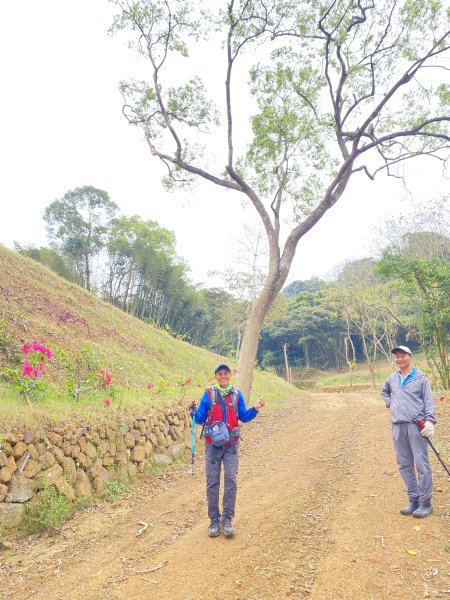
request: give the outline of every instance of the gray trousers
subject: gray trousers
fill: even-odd
[[[222,503],[223,512],[221,516],[228,518],[233,518],[235,513],[235,507],[237,491],[238,458],[239,454],[239,442],[235,444],[236,453],[233,452],[231,447],[215,448],[209,443],[206,444],[205,459],[206,483],[206,489],[208,508],[208,516],[213,521],[219,521],[220,517],[219,502],[220,480],[222,463],[224,470],[224,487]]]
[[[392,425],[393,439],[399,471],[405,483],[408,497],[410,501],[422,503],[431,499],[432,493],[432,475],[428,457],[428,444],[425,437],[421,435],[419,429],[415,423],[401,423]]]

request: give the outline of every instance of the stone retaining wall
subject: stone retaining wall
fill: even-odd
[[[112,417],[95,426],[86,423],[37,432],[30,429],[5,433],[0,436],[0,527],[14,527],[20,523],[28,501],[39,501],[39,493],[45,486],[54,485],[58,492],[73,500],[77,497],[101,494],[107,481],[116,479],[131,479],[144,470],[146,464],[170,464],[188,445],[189,416],[182,406],[138,416]]]

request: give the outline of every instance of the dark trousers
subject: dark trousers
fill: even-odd
[[[224,471],[224,486],[222,502],[222,514],[223,518],[233,518],[235,514],[235,507],[237,491],[238,458],[239,454],[239,443],[235,444],[235,454],[232,447],[216,448],[207,442],[205,456],[206,488],[208,507],[208,516],[213,521],[219,521],[220,517],[219,502],[220,483],[222,464]]]

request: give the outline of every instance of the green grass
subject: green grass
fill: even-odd
[[[350,386],[351,384],[356,386],[361,385],[368,385],[372,386],[373,382],[369,370],[354,372],[352,377],[348,372],[345,372],[328,375],[323,376],[317,383],[322,386]],[[380,387],[384,381],[385,381],[389,373],[384,370],[377,370],[375,373],[375,380]]]
[[[26,504],[26,510],[20,526],[20,534],[25,536],[30,535],[40,535],[46,532],[50,532],[59,531],[62,527],[75,513],[92,505],[96,502],[94,497],[85,497],[77,498],[74,503],[67,497],[59,494],[54,486],[50,486],[43,489],[30,503]],[[110,481],[106,482],[102,497],[106,502],[114,502],[123,498],[131,494],[135,489],[135,483],[129,480],[120,480]]]
[[[18,390],[10,384],[0,381],[0,416],[4,428],[20,427],[24,422],[29,427],[43,427],[47,424],[56,425],[64,421],[83,418],[95,423],[115,412],[124,412],[128,414],[144,411],[158,410],[180,403],[185,406],[193,399],[199,400],[205,387],[209,386],[214,380],[193,376],[193,383],[183,389],[173,386],[153,397],[147,386],[134,386],[129,388],[115,387],[114,396],[105,391],[88,394],[81,394],[78,401],[60,391],[55,383],[50,382],[47,393],[32,401],[30,407]],[[255,375],[252,398],[264,397],[269,408],[276,409],[282,407],[286,398],[300,396],[299,391],[274,375],[257,372]],[[111,400],[109,405],[105,405],[105,399]],[[197,380],[202,386],[197,387]],[[247,403],[250,407],[252,401]]]
[[[304,381],[320,387],[337,387],[342,386],[349,387],[351,383],[355,386],[362,385],[366,385],[373,386],[372,378],[370,372],[366,363],[359,363],[351,375],[347,368],[339,371],[328,371],[310,370],[306,373],[301,371],[294,373],[294,382],[300,382]],[[377,362],[374,374],[377,388],[381,387],[384,382],[395,370],[394,363],[384,359]],[[414,357],[414,366],[418,367],[426,372],[427,368],[426,361],[422,355],[419,354]]]
[[[121,499],[129,495],[134,491],[136,486],[132,481],[124,479],[114,480],[106,482],[104,490],[102,496],[105,500],[109,502],[113,502]]]
[[[0,371],[5,367],[21,369],[19,348],[26,342],[45,339],[45,345],[53,350],[60,348],[68,359],[53,357],[45,367],[44,376],[48,382],[46,394],[37,398],[30,407],[17,390],[0,379],[0,418],[5,429],[25,423],[30,426],[82,418],[99,419],[113,411],[133,412],[158,409],[180,403],[187,405],[189,401],[200,398],[204,389],[213,383],[213,367],[221,360],[226,360],[232,367],[236,366],[232,359],[214,354],[172,337],[166,331],[158,329],[125,313],[83,289],[60,278],[43,265],[0,246],[0,271],[3,275],[0,290]],[[299,396],[299,391],[274,374],[255,370],[251,399],[246,397],[249,406],[263,395],[269,407],[276,408],[281,405],[284,399]],[[67,391],[67,383],[73,380],[75,388],[83,384],[86,373],[76,377],[73,368],[76,363],[80,369],[103,370],[111,374],[114,393],[109,389],[81,394],[77,402]],[[189,376],[193,383],[184,387],[175,385],[186,381]],[[151,396],[155,389],[160,390],[156,397]],[[105,406],[104,399],[110,400],[110,407]],[[155,386],[151,391],[147,387],[148,383]]]
[[[22,522],[21,531],[24,535],[36,534],[40,534],[46,531],[55,531],[60,530],[63,524],[79,509],[78,505],[65,496],[59,494],[53,485],[43,489],[34,502],[26,505],[26,511]]]

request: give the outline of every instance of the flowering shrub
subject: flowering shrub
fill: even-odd
[[[21,352],[23,356],[23,361],[20,369],[5,369],[4,373],[9,376],[24,398],[30,403],[32,399],[36,398],[38,394],[44,394],[47,386],[45,381],[42,377],[46,362],[52,358],[52,351],[43,344],[47,343],[42,338],[41,342],[34,340],[33,343],[26,343],[21,348]]]
[[[111,383],[111,376],[103,371],[99,371],[99,367],[101,359],[89,346],[83,346],[71,359],[65,350],[57,347],[55,354],[59,363],[66,371],[66,392],[78,402],[81,394],[91,394],[99,391],[99,387],[104,391]]]
[[[182,402],[188,393],[193,393],[194,398],[197,398],[200,389],[205,387],[205,385],[201,383],[194,383],[191,376],[188,376],[173,383],[166,382],[162,378],[155,383],[147,383],[147,389],[151,391],[151,395],[152,399],[158,396],[180,396],[179,391],[181,388],[181,396],[179,401]]]
[[[46,344],[46,340],[42,339],[23,344],[20,350],[16,347],[16,353],[20,360],[16,360],[14,368],[5,368],[0,371],[0,376],[13,383],[28,403],[47,392],[47,382],[44,376],[47,363],[52,360],[54,373],[56,367],[59,374],[64,376],[56,377],[56,381],[64,384],[68,395],[78,402],[81,394],[87,394],[95,397],[105,408],[109,407],[114,399],[118,401],[120,409],[121,398],[118,394],[119,390],[114,388],[112,375],[105,369],[99,368],[108,363],[104,356],[85,345],[71,356],[61,347],[55,346],[50,349]],[[150,392],[153,399],[159,396],[175,398],[180,403],[184,401],[187,395],[197,400],[203,389],[214,381],[212,380],[207,383],[194,381],[190,375],[171,381],[166,381],[162,378],[155,382],[149,382],[146,386]],[[135,389],[138,395],[142,385],[136,382]],[[57,396],[61,391],[58,385]]]
[[[102,371],[99,371],[98,375],[98,379],[101,386],[105,389],[111,385],[112,378],[110,374],[106,372]]]
[[[75,355],[72,361],[67,353],[59,347],[56,353],[59,362],[67,371],[66,387],[67,393],[77,401],[79,400],[81,394],[97,394],[107,392],[113,396],[115,392],[112,386],[112,376],[106,371],[97,369],[101,358],[87,346],[83,346]],[[109,406],[109,399],[107,405],[105,399],[105,405]]]

